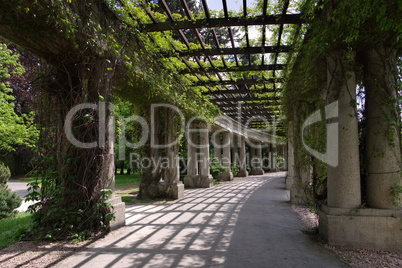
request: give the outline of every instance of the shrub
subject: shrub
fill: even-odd
[[[225,167],[218,163],[214,161],[211,161],[210,165],[211,173],[214,179],[217,179],[219,174],[223,172],[225,172],[228,170]]]
[[[233,174],[233,176],[236,176],[238,173],[240,165],[237,163],[231,163],[231,171]]]
[[[6,185],[8,181],[11,176],[11,174],[10,170],[7,166],[0,162],[0,185]]]
[[[11,217],[15,216],[17,212],[15,209],[19,207],[21,205],[22,199],[14,192],[13,192],[9,189],[8,189],[6,185],[0,185],[0,219]]]

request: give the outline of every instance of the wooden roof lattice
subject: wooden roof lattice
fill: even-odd
[[[186,0],[180,0],[182,11],[185,17],[181,20],[176,19],[166,0],[158,0],[159,6],[163,8],[164,12],[168,19],[164,21],[158,21],[156,14],[145,2],[142,6],[149,18],[149,23],[141,23],[140,29],[148,34],[152,39],[152,32],[175,32],[183,45],[179,48],[173,44],[174,51],[160,51],[164,57],[178,57],[187,67],[178,74],[193,77],[193,87],[203,87],[202,94],[210,97],[211,102],[218,106],[222,112],[235,120],[239,120],[239,115],[236,111],[240,103],[242,107],[241,123],[246,123],[252,116],[263,116],[270,120],[277,117],[280,113],[280,104],[281,84],[286,80],[281,75],[280,71],[286,67],[286,62],[283,62],[284,55],[292,51],[293,45],[284,39],[284,31],[287,24],[299,27],[304,23],[301,13],[297,13],[293,10],[289,11],[289,0],[285,0],[280,7],[268,8],[268,0],[263,0],[261,14],[252,16],[248,12],[247,0],[242,1],[242,14],[236,17],[232,16],[228,9],[227,0],[222,0],[223,12],[221,17],[210,11],[206,0],[200,0],[201,16],[189,8]],[[257,43],[250,38],[251,27],[260,27],[260,37]],[[256,128],[266,128],[267,126],[256,119],[250,127]],[[227,43],[221,45],[219,38],[224,33]],[[240,40],[236,39],[235,31],[239,31],[244,37]],[[208,43],[204,37],[205,32],[212,37]],[[267,37],[268,31],[270,36],[268,41]],[[275,9],[277,14],[272,14]],[[119,1],[123,7],[123,1]],[[197,42],[195,47],[193,42]]]

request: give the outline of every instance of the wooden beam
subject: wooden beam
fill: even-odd
[[[253,47],[231,48],[224,48],[204,49],[186,50],[174,52],[168,52],[164,53],[164,56],[169,57],[178,56],[182,57],[187,56],[210,56],[225,55],[248,54],[274,53],[290,52],[293,48],[290,46],[265,46],[263,47]]]
[[[256,115],[271,115],[266,109],[262,110],[247,110],[241,109],[243,110],[228,110],[230,111],[225,110],[224,113],[230,115],[242,115],[246,116],[251,115],[249,116]]]
[[[283,83],[285,79],[283,78],[278,78],[272,79],[239,79],[235,80],[211,81],[198,81],[192,84],[192,86],[209,86],[228,85],[259,85],[275,83]]]
[[[260,106],[260,109],[266,109],[270,107],[280,106],[280,104],[278,103],[270,102],[266,102],[264,103],[245,103],[241,105],[241,107],[256,106]],[[218,104],[216,105],[220,108],[227,107],[234,107],[234,108],[238,107],[238,104],[232,104],[234,103],[229,104],[223,103],[222,104]]]
[[[272,93],[279,92],[270,89],[256,90],[238,89],[240,90],[219,90],[207,92],[203,92],[202,95],[216,96],[219,95],[238,94],[257,94]]]
[[[267,109],[262,109],[264,110],[258,109],[257,109],[254,107],[242,107],[241,111],[240,109],[241,114],[257,114],[267,112]],[[238,109],[234,109],[229,107],[224,107],[227,108],[225,109],[230,108],[230,110],[222,110],[223,112],[228,113],[235,114],[239,114],[239,110]]]
[[[255,97],[246,97],[248,98],[242,97],[238,97],[240,98],[227,98],[213,99],[209,100],[213,103],[222,102],[233,102],[250,101],[265,101],[278,100],[281,98],[277,97],[263,97],[259,98]]]
[[[218,67],[214,68],[208,67],[203,69],[199,69],[185,70],[181,71],[180,74],[196,74],[194,73],[202,74],[214,72],[237,72],[252,71],[256,71],[277,70],[282,70],[287,65],[281,64],[276,64],[274,65],[254,65],[242,66],[222,67]]]
[[[284,15],[274,15],[250,17],[241,17],[219,18],[202,19],[196,20],[186,21],[164,22],[160,23],[146,24],[142,25],[143,31],[146,32],[151,32],[164,31],[185,29],[220,27],[246,26],[261,25],[269,25],[292,24],[301,24],[307,22],[302,19],[302,14],[286,14]]]

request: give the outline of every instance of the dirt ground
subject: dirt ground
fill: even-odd
[[[21,241],[1,250],[0,251],[0,267],[5,268],[23,267],[36,268],[51,267],[63,259],[74,254],[75,252],[89,243],[89,241],[84,243],[76,244],[72,244],[71,241],[55,241],[51,242],[47,241]]]

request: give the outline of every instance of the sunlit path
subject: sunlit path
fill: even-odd
[[[186,190],[184,199],[172,204],[141,204],[128,206],[126,210],[127,226],[117,230],[80,252],[58,264],[59,267],[236,267],[244,267],[247,263],[253,267],[296,267],[340,267],[341,263],[325,252],[314,246],[313,242],[298,230],[302,224],[291,210],[289,204],[285,202],[289,197],[283,186],[285,173],[276,173],[262,176],[255,176],[206,189]]]

